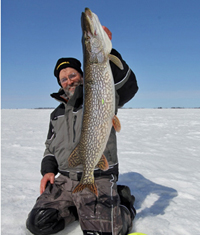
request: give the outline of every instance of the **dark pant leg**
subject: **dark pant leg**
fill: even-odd
[[[107,235],[127,234],[129,229],[131,226],[132,222],[130,213],[128,209],[126,211],[120,207],[120,199],[119,195],[117,191],[116,177],[112,176],[111,177],[101,178],[96,178],[95,180],[98,190],[98,195],[99,193],[98,199],[96,196],[86,189],[79,193],[73,194],[73,196],[79,215],[79,221],[84,234],[95,234],[96,231],[98,234]],[[126,231],[122,231],[126,229]]]
[[[65,225],[69,224],[77,219],[77,214],[76,209],[71,197],[71,190],[72,184],[70,179],[64,176],[59,176],[55,181],[53,185],[49,183],[44,193],[38,198],[34,207],[30,213],[29,212],[28,218],[26,224],[29,231],[36,235],[43,235],[56,233],[61,230],[64,229]]]

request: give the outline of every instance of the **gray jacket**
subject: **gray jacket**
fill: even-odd
[[[43,158],[41,172],[43,175],[47,173],[52,172],[56,174],[59,172],[65,175],[71,176],[75,174],[77,180],[77,174],[81,173],[83,169],[81,165],[74,168],[68,168],[68,159],[71,153],[78,143],[80,138],[81,130],[83,108],[83,86],[81,85],[76,88],[74,95],[67,103],[64,97],[64,92],[61,88],[58,93],[54,93],[50,96],[60,101],[61,103],[51,114],[49,129],[47,139],[45,143],[46,147]],[[132,72],[119,53],[113,49],[111,54],[114,54],[120,58],[124,66],[124,70],[122,71],[119,69],[111,62],[111,67],[115,83],[116,91],[116,114],[117,112],[117,108],[125,103],[129,100],[134,96],[138,89],[137,82],[134,73]],[[101,175],[108,174],[112,173],[118,175],[118,166],[117,147],[116,134],[113,127],[104,153],[109,163],[110,168],[108,171],[104,172],[98,169],[95,170],[95,176]]]

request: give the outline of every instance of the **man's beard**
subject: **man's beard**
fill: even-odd
[[[80,85],[81,84],[83,84],[83,79],[79,80],[81,81],[71,84],[73,85],[68,85],[65,89],[63,88],[64,91],[66,95],[69,99],[74,95],[75,89],[76,87]],[[74,88],[71,92],[70,89],[70,88]]]

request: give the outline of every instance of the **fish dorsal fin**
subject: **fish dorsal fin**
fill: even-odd
[[[105,171],[109,169],[109,165],[105,156],[103,154],[97,165],[95,166],[104,171]]]
[[[121,61],[117,56],[110,54],[108,56],[110,61],[111,61],[118,67],[122,70],[124,69],[123,65]]]

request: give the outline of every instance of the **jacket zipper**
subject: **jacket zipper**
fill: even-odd
[[[73,142],[75,142],[76,136],[76,132],[75,127],[77,116],[74,116],[73,129]]]

